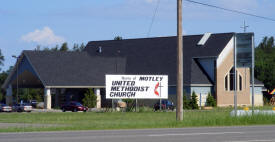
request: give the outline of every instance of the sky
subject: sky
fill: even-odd
[[[88,41],[105,40],[110,40],[117,36],[121,36],[125,39],[132,38],[143,38],[148,37],[148,32],[157,4],[157,0],[0,0],[0,49],[5,57],[4,66],[1,67],[2,71],[7,69],[15,64],[16,60],[12,55],[18,56],[24,50],[33,50],[38,44],[42,47],[52,47],[67,42],[71,48],[74,43],[80,44],[82,43],[87,44]],[[243,32],[242,26],[245,20],[249,27],[246,32],[255,32],[255,37],[256,45],[261,41],[264,36],[275,36],[275,22],[249,16],[237,14],[221,10],[203,6],[183,1],[183,31],[184,35],[202,34],[208,32],[214,33],[237,32]],[[258,15],[275,19],[275,0],[194,0],[201,2]],[[159,6],[149,37],[176,36],[176,0],[160,0]]]

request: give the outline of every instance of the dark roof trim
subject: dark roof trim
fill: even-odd
[[[175,36],[162,36],[160,37],[152,37],[138,38],[130,38],[119,40],[118,39],[117,42],[119,42],[125,40],[134,40],[149,39],[157,39],[155,38],[159,39],[164,38],[177,37]],[[93,40],[95,41],[90,41],[86,44],[89,45],[89,43],[96,42],[105,42],[112,41],[116,41],[116,40]],[[227,34],[231,34],[235,35],[237,33],[233,32],[226,32],[224,33],[212,33],[211,36],[214,35]],[[203,34],[196,34],[192,35],[184,35],[183,37],[199,36],[203,36]]]
[[[31,66],[37,75],[40,81],[42,82],[43,86],[45,86],[45,84],[44,80],[42,80],[40,76],[37,71],[37,70],[33,65],[31,61],[27,55],[26,56],[23,50],[23,54],[25,55]]]
[[[24,51],[20,54],[19,58],[16,63],[13,69],[8,76],[4,83],[1,87],[3,89],[9,88],[8,87],[8,86],[11,80],[12,76],[16,73],[17,69],[17,67],[21,62],[24,57],[26,57],[26,58],[29,62],[31,67],[32,67],[40,81],[41,81],[43,86],[45,86],[44,80],[42,80],[38,73],[36,69],[32,64],[30,59],[29,58],[24,52]]]

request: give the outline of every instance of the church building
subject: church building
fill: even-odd
[[[176,84],[177,76],[176,72],[177,66],[177,36],[169,37],[144,38],[136,39],[111,40],[103,41],[90,41],[82,52],[40,51],[23,51],[18,60],[13,71],[9,75],[2,88],[6,90],[6,103],[10,105],[13,101],[12,92],[18,86],[20,88],[44,88],[44,100],[45,108],[50,109],[54,106],[58,106],[67,101],[79,101],[78,95],[83,95],[83,89],[92,88],[97,96],[97,108],[104,107],[105,97],[105,74],[148,75],[168,75],[168,91],[169,99],[176,103]],[[221,33],[213,34],[208,33],[200,35],[183,36],[183,71],[184,89],[187,95],[191,95],[194,91],[201,99],[202,104],[205,105],[207,94],[211,93],[217,101],[217,106],[233,106],[234,102],[234,41],[235,33]],[[247,106],[251,105],[251,85],[250,68],[237,68],[237,87],[238,105],[243,106]],[[265,86],[255,78],[255,105],[263,105],[263,97],[262,90]]]

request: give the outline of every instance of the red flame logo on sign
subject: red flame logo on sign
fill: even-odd
[[[155,87],[154,92],[157,96],[159,96],[159,92],[157,90],[159,86],[159,82],[158,82]]]

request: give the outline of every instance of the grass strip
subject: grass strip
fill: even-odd
[[[8,127],[0,128],[0,132],[19,132],[42,131],[53,131],[76,130],[95,130],[118,129],[132,129],[155,128],[181,128],[185,127],[218,126],[229,126],[252,125],[262,125],[275,124],[275,116],[269,115],[260,115],[237,117],[230,117],[230,109],[227,110],[223,109],[224,110],[214,109],[216,110],[204,111],[184,111],[184,119],[181,123],[176,121],[176,112],[142,112],[138,113],[134,112],[114,112],[98,113],[94,112],[80,113],[73,113],[69,112],[63,113],[49,113],[51,112],[43,113],[0,113],[0,123],[15,123],[36,124],[40,124],[42,127],[27,125],[23,127],[22,126],[18,127]]]

